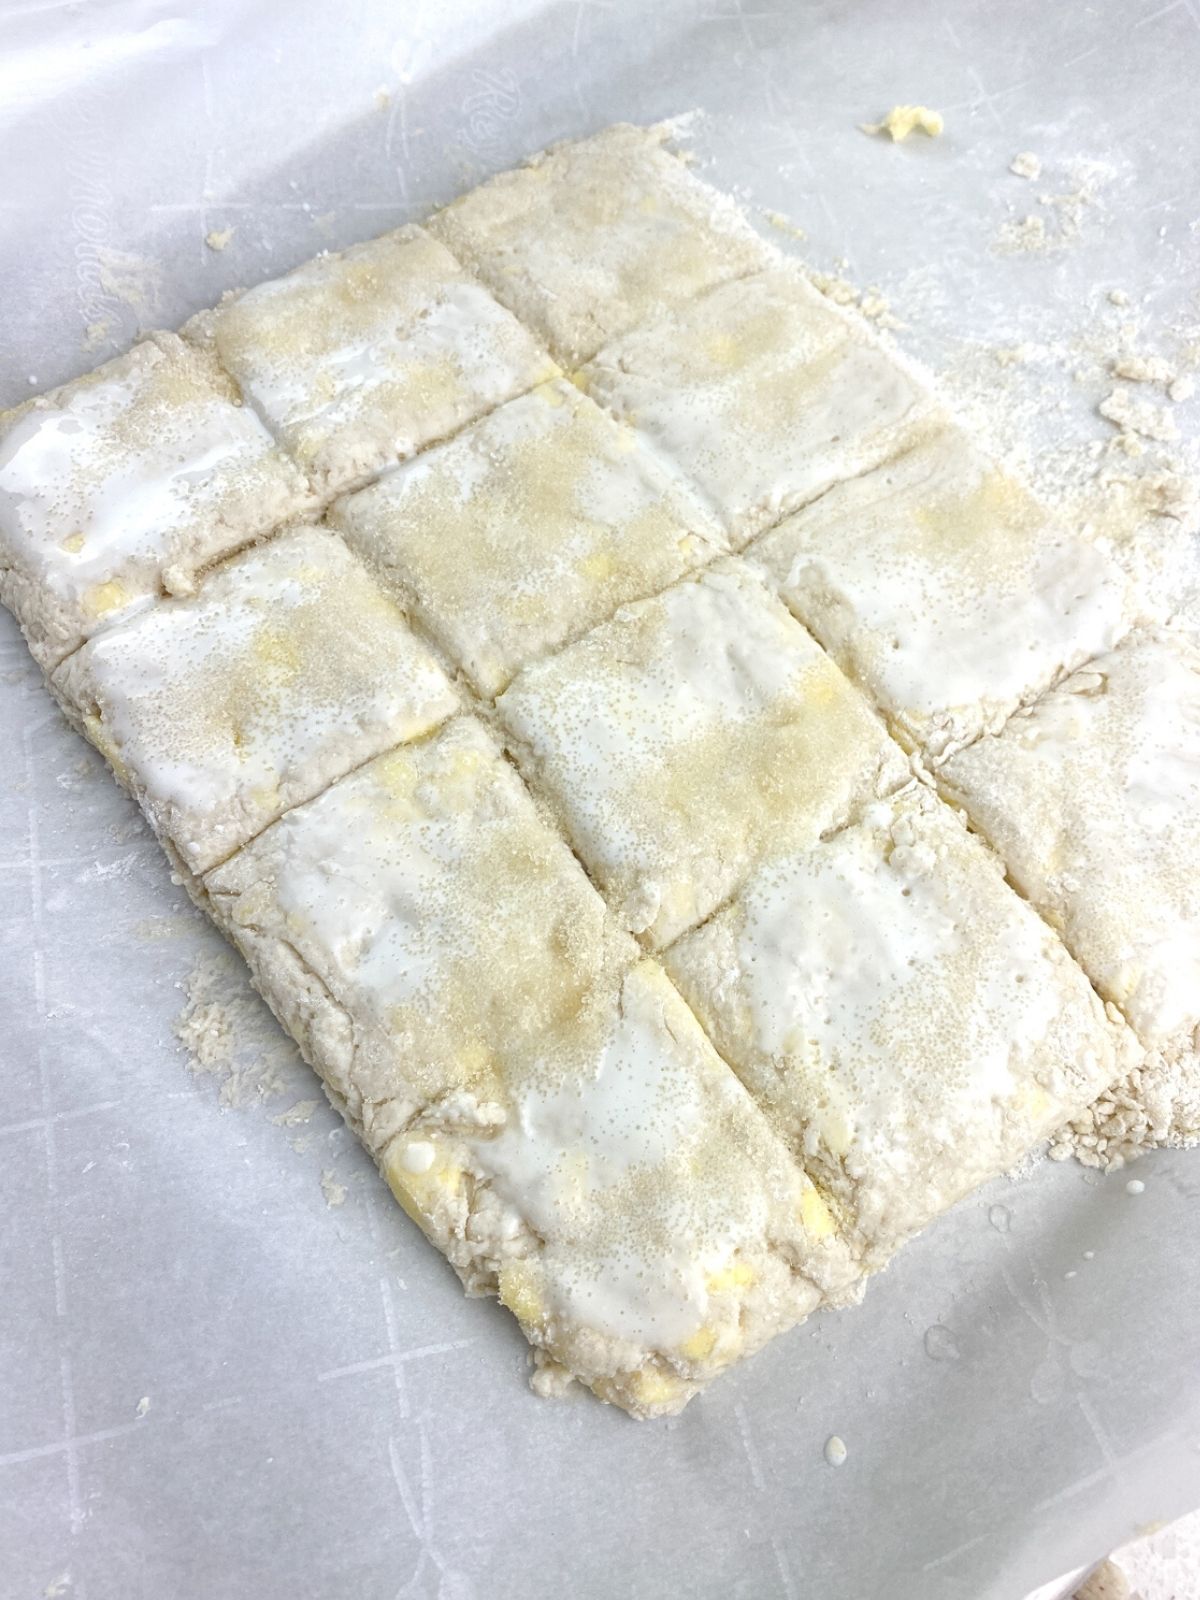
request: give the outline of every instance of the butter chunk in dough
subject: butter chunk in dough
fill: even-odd
[[[1141,1055],[1127,1028],[1112,1019],[1053,931],[1005,884],[1001,865],[947,806],[922,789],[871,807],[865,820],[805,850],[773,860],[754,874],[732,904],[667,952],[666,966],[718,1047],[830,1201],[838,1224],[870,1270],[882,1266],[900,1244],[973,1187],[999,1174],[1093,1099]]]
[[[879,791],[897,787],[909,776],[904,756],[829,657],[745,568],[726,559],[650,600],[630,605],[559,655],[522,670],[497,705],[523,759],[553,801],[576,848],[627,926],[660,947],[704,917],[735,889],[760,857],[790,839],[817,837]]]
[[[1200,651],[1183,635],[1169,629],[1137,629],[1112,651],[1096,658],[1011,721],[998,737],[985,739],[949,760],[938,778],[1004,858],[1012,881],[1057,927],[1100,993],[1120,1007],[1146,1046],[1172,1052],[1200,1046],[1200,672]]]
[[[796,615],[883,710],[901,742],[939,760],[986,731],[996,731],[1018,706],[1034,698],[1062,673],[1114,645],[1133,618],[1121,573],[1093,543],[1058,528],[1032,494],[976,450],[957,428],[942,428],[896,461],[840,486],[760,538],[750,555]]]
[[[327,492],[344,489],[445,436],[483,412],[552,375],[557,369],[530,334],[425,231],[407,226],[337,254],[319,256],[284,277],[261,284],[194,322],[197,335],[206,338],[275,434]]]
[[[633,430],[616,422],[564,380],[557,380],[505,405],[459,435],[334,506],[332,520],[386,584],[464,669],[481,695],[495,697],[519,667],[603,620],[624,602],[658,591],[723,548],[722,530],[680,483],[674,483]]]
[[[399,742],[423,734],[457,709],[457,698],[437,663],[340,539],[323,529],[300,528],[231,560],[208,576],[195,597],[158,604],[92,641],[59,668],[52,685],[70,717],[104,754],[137,797],[172,856],[192,873],[202,873],[289,808],[312,796],[353,767]]]
[[[260,987],[373,1153],[400,1203],[450,1259],[470,1292],[499,1294],[546,1361],[639,1416],[674,1411],[721,1369],[826,1299],[845,1296],[857,1273],[823,1205],[658,966],[640,958],[490,737],[474,720],[458,719],[433,737],[378,758],[281,820],[205,879],[214,911],[248,958]]]
[[[899,454],[916,436],[916,426],[932,414],[933,402],[913,372],[816,291],[798,269],[788,267],[724,285],[609,344],[581,374],[589,393],[644,432],[705,491],[738,547],[767,525],[812,500],[834,484],[867,471]]]
[[[91,374],[0,416],[0,599],[16,616],[38,661],[48,671],[84,640],[163,593],[190,593],[198,569],[297,515],[314,502],[310,487],[213,361],[171,334],[157,334]]]
[[[496,176],[435,215],[427,224],[520,318],[544,338],[558,359],[571,368],[590,358],[606,342],[664,306],[676,304],[717,283],[768,267],[778,259],[730,199],[695,178],[680,159],[663,148],[667,129],[616,125],[586,140],[555,145],[520,168]]]

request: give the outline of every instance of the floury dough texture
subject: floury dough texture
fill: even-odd
[[[196,596],[153,607],[87,644],[56,671],[52,684],[70,719],[94,742],[139,800],[160,837],[184,868],[199,874],[243,844],[287,808],[320,792],[344,772],[399,742],[424,734],[458,708],[458,699],[439,665],[340,540],[322,528],[299,528],[235,558],[213,573]]]
[[[801,621],[884,712],[899,740],[936,763],[986,731],[997,731],[1018,707],[1034,699],[1067,670],[1115,645],[1137,611],[1124,577],[1095,544],[1057,527],[1031,493],[981,454],[959,428],[941,425],[897,460],[835,488],[763,536],[747,554]]]
[[[959,1197],[996,1174],[1086,1106],[1139,1053],[1130,1035],[1106,1009],[1053,932],[1004,882],[1002,864],[925,788],[870,807],[863,820],[798,854],[777,858],[757,871],[730,905],[667,953],[667,967],[716,1043],[832,1204],[838,1223],[870,1268],[884,1265],[900,1244]]]
[[[431,237],[418,227],[407,227],[336,254],[319,257],[282,278],[259,285],[196,320],[193,332],[215,351],[269,427],[324,491],[333,492],[362,481],[557,371],[552,361],[525,329]]]
[[[190,594],[201,569],[308,508],[315,501],[305,477],[276,447],[270,434],[216,363],[171,334],[157,334],[90,375],[0,416],[0,599],[17,616],[36,659],[47,671],[87,638],[163,594]]]
[[[772,265],[779,259],[730,200],[695,178],[680,159],[665,148],[666,130],[616,125],[585,141],[562,143],[532,158],[524,167],[498,175],[434,215],[428,225],[526,323],[544,338],[556,356],[569,369],[591,358],[609,340],[648,319],[664,306],[686,303],[703,289]]]
[[[1200,661],[1184,624],[1155,627],[1100,545],[1076,535],[975,449],[913,369],[819,291],[668,149],[669,130],[622,127],[547,151],[414,224],[250,287],[82,379],[0,417],[0,586],[63,708],[139,801],[183,882],[246,957],[256,983],[409,1213],[474,1292],[498,1296],[533,1346],[539,1393],[576,1379],[637,1417],[673,1412],[729,1365],[820,1307],[844,1305],[910,1234],[1063,1125],[1096,1160],[1125,1159],[1132,1141],[1193,1128],[1200,965]]]
[[[582,857],[629,928],[660,948],[714,910],[759,859],[791,844],[806,845],[851,817],[861,803],[903,783],[909,774],[902,753],[832,661],[744,566],[724,560],[654,599],[625,607],[575,645],[519,674],[497,705],[502,719]]]
[[[660,969],[639,956],[490,738],[474,720],[459,719],[430,741],[389,753],[290,814],[205,881],[218,917],[246,954],[259,985],[374,1153],[400,1202],[450,1258],[470,1290],[498,1292],[544,1355],[639,1414],[673,1409],[732,1359],[849,1286],[855,1272],[818,1196],[786,1154]]]
[[[333,506],[331,520],[395,595],[462,666],[479,694],[490,699],[505,688],[518,669],[604,620],[622,603],[652,594],[725,549],[719,525],[633,428],[616,422],[568,383],[557,379],[501,407],[477,424]]]

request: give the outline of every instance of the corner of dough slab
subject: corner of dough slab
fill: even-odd
[[[940,136],[944,131],[944,119],[941,113],[921,105],[895,105],[880,122],[860,124],[861,130],[870,135],[887,134],[893,142],[903,142],[915,131],[919,131],[932,138]]]

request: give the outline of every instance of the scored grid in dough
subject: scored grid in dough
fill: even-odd
[[[725,548],[721,529],[684,485],[670,474],[632,429],[615,421],[567,382],[557,379],[534,390],[330,508],[330,520],[377,575],[463,668],[477,691],[489,700],[505,688],[517,669],[606,619],[622,603],[654,593]]]
[[[1059,529],[1028,490],[981,454],[958,427],[940,425],[897,460],[831,489],[813,505],[778,524],[745,553],[803,623],[882,710],[901,742],[937,762],[987,731],[997,731],[1019,706],[1033,699],[1063,673],[1113,646],[1137,613],[1126,578],[1094,543]]]
[[[390,752],[291,812],[204,881],[217,917],[245,953],[261,989],[331,1087],[405,1208],[449,1257],[470,1290],[501,1293],[534,1344],[603,1393],[651,1411],[674,1406],[738,1354],[850,1284],[855,1271],[816,1193],[790,1162],[666,979],[623,933],[493,740],[474,719],[458,719],[430,738]]]
[[[499,403],[557,373],[555,364],[521,324],[465,273],[445,248],[419,227],[408,226],[338,253],[319,256],[286,275],[239,294],[188,325],[197,338],[212,349],[270,428],[326,494],[346,489],[452,432]]]
[[[1139,628],[1013,718],[997,736],[981,740],[950,760],[938,775],[948,797],[965,808],[1006,861],[1012,881],[1056,928],[1102,995],[1120,1007],[1146,1046],[1174,1055],[1200,1047],[1200,648],[1186,633],[1168,628]]]
[[[819,293],[797,267],[788,265],[720,286],[640,326],[604,348],[583,370],[579,380],[595,398],[632,423],[689,473],[724,522],[735,550],[776,519],[812,501],[839,481],[858,475],[902,453],[937,414],[933,400],[915,373]]]
[[[213,572],[195,596],[153,606],[88,643],[55,672],[51,685],[73,724],[97,746],[140,802],[160,838],[185,870],[199,875],[245,843],[285,810],[313,796],[362,761],[428,731],[458,709],[458,698],[441,668],[342,542],[327,530],[304,526],[244,553]]]
[[[156,334],[92,373],[0,416],[0,600],[14,613],[39,664],[47,671],[93,634],[162,594],[190,593],[200,569],[313,506],[315,499],[303,474],[279,450],[253,411],[241,405],[236,388],[211,359],[170,333]]]
[[[924,787],[869,807],[864,818],[808,850],[770,861],[752,875],[729,907],[666,952],[666,967],[712,1038],[833,1204],[839,1225],[869,1270],[883,1265],[906,1239],[979,1183],[1008,1168],[1138,1060],[1137,1044],[1101,1002],[1050,927],[1004,883],[1002,864]]]
[[[745,328],[739,353],[725,345],[716,353],[739,372],[733,387],[733,408],[713,402],[731,399],[728,388],[722,397],[720,382],[711,385],[699,409],[688,405],[633,416],[634,427],[649,433],[652,442],[669,459],[674,451],[675,467],[689,474],[698,490],[717,491],[733,538],[740,541],[756,531],[763,519],[778,515],[829,487],[839,476],[861,472],[910,447],[930,419],[932,404],[910,372],[884,351],[862,327],[839,316],[844,333],[832,338],[827,351],[833,358],[823,365],[842,380],[823,398],[817,388],[816,419],[806,415],[801,400],[811,400],[823,363],[791,362],[792,375],[772,366],[768,350],[751,350],[752,360],[745,362]],[[386,441],[385,459],[394,459],[396,432],[394,415],[389,415],[386,389],[376,417],[364,395],[351,396],[349,430],[334,430],[328,461],[322,462],[322,487],[327,493],[341,472],[358,471],[356,459],[365,444],[366,453],[380,453],[381,441]],[[642,1389],[633,1377],[624,1386],[607,1393],[599,1382],[596,1390],[637,1415],[676,1409],[694,1389],[697,1372],[686,1364],[699,1358],[678,1351],[668,1356],[658,1350],[642,1370],[650,1387]],[[634,297],[626,308],[631,323],[644,319],[652,325],[654,311],[660,311],[659,327],[649,326],[645,342],[632,333],[633,348],[663,351],[688,326],[703,328],[715,304],[736,313],[737,297],[728,293],[722,302],[720,289],[710,291],[690,309],[686,300],[656,307]],[[772,407],[777,416],[794,418],[804,425],[791,432],[777,432],[774,442],[780,453],[774,474],[754,430],[752,416],[745,403],[757,381],[766,379],[768,396],[783,403]],[[305,1011],[319,996],[319,987],[299,963],[292,971],[294,1007],[280,1006],[303,1044]],[[773,285],[786,276],[789,285],[773,297],[784,304],[787,314],[778,326],[786,327],[788,315],[798,317],[802,324],[816,313],[796,285],[804,282],[795,271],[783,275],[767,274]],[[586,1375],[594,1331],[580,1326],[566,1339],[573,1347],[567,1361]],[[855,416],[868,424],[867,436],[830,452],[831,416],[839,430]],[[206,313],[189,325],[188,335],[211,350],[213,327],[218,313]],[[643,974],[649,989],[661,997],[662,976],[657,965],[643,961],[626,975]],[[678,1007],[679,1025],[669,1030],[676,1034],[698,1027],[676,995],[669,1010]],[[814,465],[806,464],[796,448],[797,438],[824,450]],[[260,838],[283,833],[296,812],[288,812]],[[846,381],[848,361],[860,391],[864,380],[878,388],[864,396]],[[640,137],[657,146],[662,136],[656,129],[639,134],[625,129],[624,137]],[[357,419],[354,414],[358,401],[366,406],[366,419],[356,438]],[[366,356],[364,380],[370,380],[371,351],[348,352],[357,359]],[[233,873],[243,857],[236,853],[217,873]],[[442,1238],[449,1254],[462,1242],[454,1233]],[[549,1388],[555,1371],[553,1364],[542,1373],[543,1387]],[[731,441],[743,449],[748,471],[743,473],[737,450],[730,448]],[[850,704],[857,704],[857,694],[841,679]],[[770,1332],[770,1317],[756,1321],[764,1336]],[[509,1298],[520,1304],[522,1287],[518,1282]],[[313,806],[336,794],[340,785],[333,785]],[[747,873],[754,865],[752,850],[740,870]],[[743,571],[745,581],[750,583],[749,570],[733,562],[733,571]],[[605,367],[608,354],[602,351],[595,370]],[[687,449],[675,450],[672,429]],[[761,290],[749,291],[752,304],[762,299]],[[714,350],[704,352],[704,360],[711,369]],[[726,1066],[723,1081],[728,1091],[731,1076]],[[607,361],[609,373],[618,371],[616,361]],[[466,418],[456,415],[450,426],[455,428]],[[529,753],[518,745],[515,753],[522,757]],[[336,1103],[339,1096],[335,1085],[330,1089]],[[428,442],[433,442],[434,430],[428,430]],[[360,387],[370,390],[373,386],[366,381]],[[612,178],[619,191],[620,176]],[[624,398],[616,410],[626,409]],[[707,1051],[710,1062],[719,1059]],[[718,210],[729,205],[720,200]],[[315,448],[324,448],[318,437]]]

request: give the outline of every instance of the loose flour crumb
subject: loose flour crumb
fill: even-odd
[[[282,1033],[251,986],[244,969],[230,951],[200,957],[183,985],[185,1000],[175,1025],[176,1036],[187,1051],[189,1069],[197,1076],[210,1076],[218,1082],[221,1106],[240,1107],[278,1096],[311,1080],[293,1044]]]
[[[1042,164],[1038,156],[1030,152],[1021,152],[1014,156],[1009,165],[1009,171],[1022,178],[1029,180],[1036,180],[1041,176]]]
[[[324,1169],[321,1175],[320,1184],[327,1206],[332,1207],[339,1207],[344,1204],[347,1197],[347,1187],[337,1179],[335,1173],[330,1169]]]

